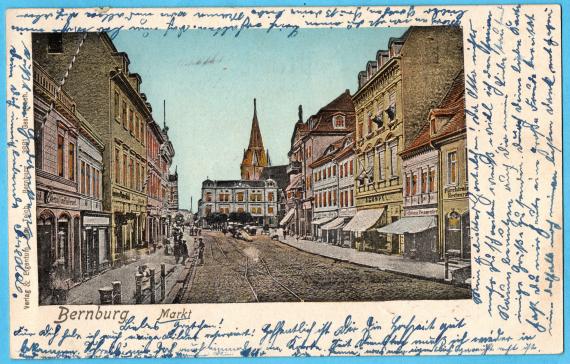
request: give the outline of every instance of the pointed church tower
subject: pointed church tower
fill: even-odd
[[[269,165],[266,151],[263,144],[261,133],[257,116],[256,103],[256,99],[254,99],[254,111],[248,147],[244,152],[243,160],[240,166],[242,180],[259,180],[263,169]]]

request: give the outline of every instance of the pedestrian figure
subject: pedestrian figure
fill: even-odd
[[[199,264],[202,265],[203,263],[203,255],[205,247],[205,245],[202,238],[199,238],[198,252]]]
[[[287,230],[285,229],[283,229],[283,236],[285,240],[287,237]]]
[[[186,264],[185,263],[189,256],[188,249],[187,245],[186,240],[182,240],[181,246],[182,264]]]
[[[57,259],[52,266],[52,269],[50,273],[50,282],[52,294],[52,304],[66,304],[68,290],[69,288],[65,282],[64,262],[63,259]]]
[[[180,256],[181,256],[181,249],[180,243],[175,242],[174,245],[174,252],[175,260],[176,264],[178,264]]]

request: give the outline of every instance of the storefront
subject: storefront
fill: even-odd
[[[347,240],[344,235],[342,229],[351,218],[345,217],[339,217],[334,219],[328,223],[322,226],[322,233],[326,242],[333,245],[350,246],[350,231],[348,234],[349,236]]]
[[[352,233],[355,240],[355,248],[359,250],[381,251],[385,246],[385,240],[382,241],[378,233],[374,228],[382,224],[385,217],[385,208],[378,209],[370,209],[357,211],[355,215],[346,225],[343,229],[343,232]]]
[[[82,214],[82,244],[81,248],[82,270],[82,274],[84,278],[92,276],[106,269],[110,266],[111,259],[110,234],[111,214],[100,212],[84,211]]]
[[[437,261],[438,256],[437,251],[437,215],[430,216],[407,216],[400,219],[393,223],[378,229],[379,234],[393,235],[392,240],[401,241],[403,245],[400,249],[405,255],[411,258],[426,261]]]

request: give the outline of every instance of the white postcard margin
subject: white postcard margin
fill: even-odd
[[[563,351],[562,258],[562,214],[561,11],[558,5],[526,5],[518,6],[466,6],[306,8],[61,9],[14,9],[7,11],[7,127],[9,244],[10,350],[12,358],[220,356],[389,355],[559,353]],[[255,28],[269,29],[293,37],[307,27],[343,28],[404,26],[416,25],[460,25],[464,31],[467,124],[469,154],[473,300],[335,303],[221,304],[38,307],[35,224],[31,32],[68,31],[110,31],[163,29],[182,37],[193,29],[209,29],[216,36],[234,37]],[[177,320],[157,320],[165,310],[192,314]],[[93,310],[94,320],[72,320],[72,311]]]

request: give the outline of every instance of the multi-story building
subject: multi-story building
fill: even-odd
[[[87,117],[93,128],[99,135],[104,143],[103,158],[103,209],[112,212],[111,259],[113,263],[134,256],[146,247],[144,239],[147,199],[143,184],[146,174],[146,125],[152,121],[151,108],[144,95],[140,90],[141,79],[139,75],[129,71],[129,59],[126,53],[117,50],[109,36],[105,32],[97,33],[34,33],[33,38],[33,54],[38,63],[51,74],[60,77],[67,74],[63,88],[75,101],[80,112]]]
[[[357,117],[355,155],[356,164],[355,185],[357,213],[346,228],[361,235],[364,249],[402,253],[403,241],[398,235],[377,233],[376,229],[401,219],[403,211],[401,160],[399,154],[419,133],[429,112],[443,97],[453,81],[453,77],[463,66],[462,32],[459,27],[410,27],[401,38],[391,38],[386,49],[378,51],[375,60],[368,62],[366,69],[358,74],[358,89],[353,97]]]
[[[468,157],[466,135],[464,86],[464,77],[462,71],[455,79],[453,84],[448,93],[439,106],[431,111],[429,116],[430,124],[430,137],[435,147],[439,149],[439,184],[438,193],[440,197],[440,205],[438,211],[439,240],[440,244],[439,249],[440,257],[444,258],[446,254],[454,259],[469,260],[471,251],[470,236],[470,226],[468,188]]]
[[[311,164],[317,160],[331,144],[342,138],[354,130],[355,120],[354,108],[350,92],[346,90],[303,123],[302,118],[302,110],[300,109],[299,121],[295,124],[289,155],[289,171],[291,181],[285,192],[294,196],[300,190],[303,196],[299,199],[293,197],[288,204],[295,203],[296,213],[284,217],[290,217],[289,227],[294,223],[296,234],[306,237],[311,237],[313,233],[313,222],[322,223],[313,217],[314,210],[313,175]],[[295,220],[291,219],[295,214]],[[297,187],[300,182],[301,188]]]
[[[273,227],[277,225],[277,211],[278,205],[277,200],[278,188],[276,182],[270,179],[254,181],[248,180],[228,180],[218,181],[207,179],[202,183],[202,189],[200,210],[202,223],[207,221],[208,216],[215,213],[228,216],[232,213],[250,213],[255,223],[261,226],[268,225]]]
[[[288,153],[289,163],[286,170],[289,178],[288,185],[284,190],[285,208],[285,213],[284,217],[280,219],[279,225],[281,226],[292,235],[300,235],[301,231],[305,231],[302,206],[303,192],[303,176],[302,169],[304,152],[303,145],[303,139],[308,130],[308,126],[304,123],[303,116],[302,105],[299,105],[298,120],[295,124],[291,139],[291,147]]]
[[[45,301],[51,293],[49,277],[56,265],[62,266],[65,273],[64,279],[69,282],[81,279],[80,222],[80,197],[78,190],[77,153],[80,123],[74,100],[64,91],[58,91],[58,83],[38,64],[34,63],[33,76],[34,102],[35,150],[37,218],[38,270],[40,303]]]
[[[459,72],[448,92],[438,106],[430,111],[429,115],[420,133],[406,148],[401,154],[404,172],[403,205],[405,217],[378,230],[382,233],[404,236],[404,249],[405,255],[419,260],[436,261],[444,258],[446,253],[453,258],[466,259],[470,258],[469,227],[469,217],[467,193],[467,163],[464,104],[464,87],[463,72]]]
[[[329,241],[335,244],[351,247],[354,240],[354,236],[352,232],[343,230],[346,225],[356,214],[354,184],[354,132],[343,138],[341,147],[334,157],[332,162],[337,165],[338,173],[338,217],[334,220],[322,227],[328,234]]]
[[[78,114],[79,123],[78,148],[78,176],[80,200],[81,218],[81,272],[83,277],[89,277],[109,267],[111,261],[110,232],[111,215],[103,210],[102,196],[103,192],[102,176],[103,170],[103,151],[104,145],[101,139],[82,115]]]
[[[354,198],[353,151],[352,153],[354,135],[351,133],[330,145],[325,151],[321,157],[311,164],[313,175],[314,210],[313,231],[314,237],[323,241],[334,244],[350,245],[350,233],[347,237],[342,232],[342,228],[355,213]]]
[[[154,121],[147,124],[146,132],[147,134],[146,141],[147,173],[146,178],[147,206],[146,241],[152,245],[161,244],[165,237],[166,221],[163,215],[168,208],[165,204],[169,198],[166,190],[169,183],[167,165],[164,160],[162,155],[166,149],[165,139],[165,135],[158,124]]]
[[[254,110],[248,148],[244,150],[242,162],[240,166],[241,180],[260,180],[264,168],[270,165],[268,153],[264,148],[262,137],[257,116],[256,99],[254,99]]]

